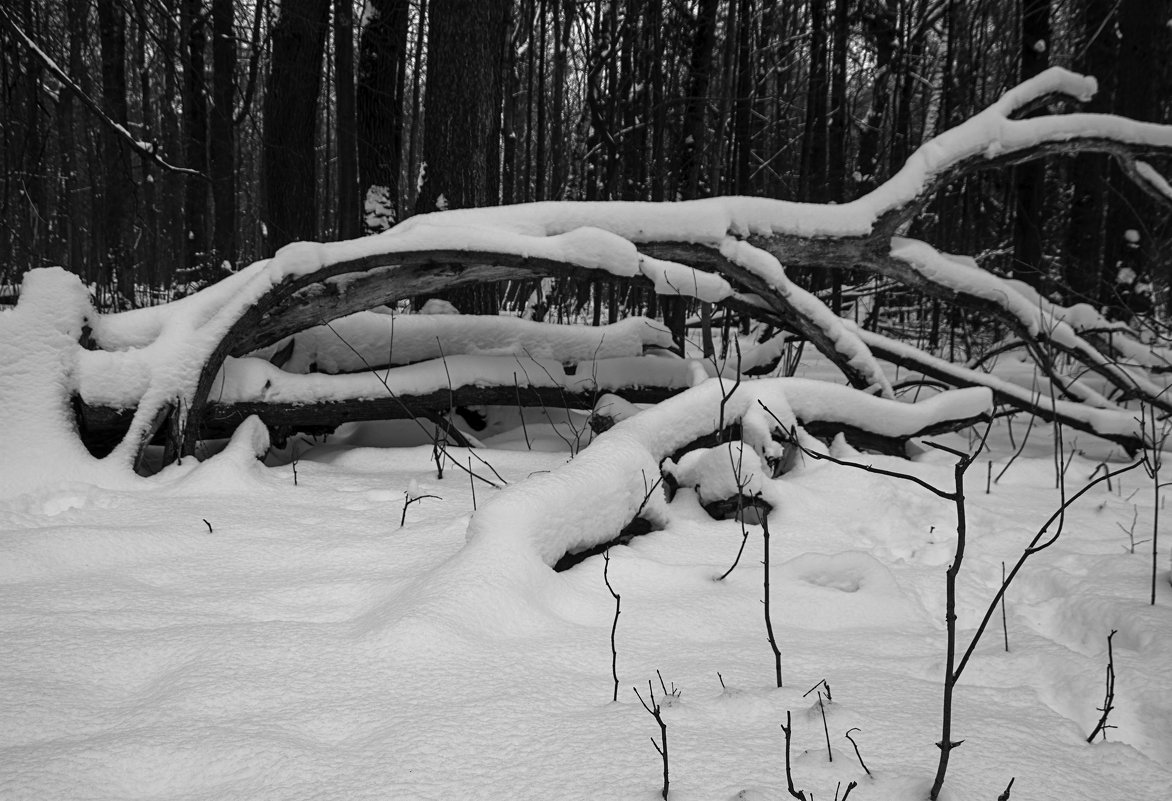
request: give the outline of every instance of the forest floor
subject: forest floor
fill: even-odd
[[[297,462],[268,467],[232,448],[198,465],[189,460],[132,489],[68,483],[0,501],[0,796],[7,799],[156,798],[653,799],[661,789],[663,767],[650,739],[660,731],[631,688],[647,698],[649,680],[667,725],[672,799],[786,798],[784,721],[793,715],[792,777],[809,798],[832,799],[855,780],[854,801],[925,798],[937,762],[944,650],[944,584],[956,540],[954,507],[913,484],[825,462],[807,462],[773,482],[783,501],[770,517],[773,616],[785,679],[779,690],[763,618],[763,538],[753,525],[737,569],[721,582],[743,539],[740,523],[711,520],[687,488],[670,505],[668,526],[610,551],[609,580],[622,599],[616,634],[618,701],[614,703],[610,637],[615,608],[598,555],[562,573],[516,566],[513,554],[467,559],[466,534],[473,511],[498,493],[450,467],[438,480],[430,447],[367,447],[401,441],[389,425],[366,424],[344,441],[302,449]],[[1154,493],[1150,479],[1140,469],[1091,490],[1068,514],[1060,541],[1028,561],[1006,602],[1008,653],[998,612],[957,688],[952,759],[943,798],[994,800],[1014,778],[1012,798],[1157,800],[1172,786],[1172,597],[1166,556],[1160,559],[1156,606],[1149,605]],[[1014,451],[1002,422],[968,478],[969,541],[958,589],[962,649],[1009,566],[1059,502],[1050,431],[1036,426],[1021,457],[985,492]],[[511,484],[560,467],[571,457],[558,438],[532,424],[529,450],[516,432],[499,436],[479,453]],[[839,452],[950,487],[952,457],[936,451],[911,462]],[[1086,743],[1104,701],[1107,638],[1112,629],[1116,685],[1106,742]],[[1066,473],[1069,493],[1083,484],[1109,454],[1081,441]],[[402,511],[407,491],[424,497]],[[941,439],[965,449],[964,434]]]

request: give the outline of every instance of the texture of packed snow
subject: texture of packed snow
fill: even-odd
[[[244,425],[225,451],[200,464],[189,461],[131,489],[59,482],[0,502],[0,796],[7,798],[403,798],[657,798],[661,765],[647,738],[658,731],[630,689],[663,678],[683,691],[663,706],[670,733],[672,798],[766,799],[786,796],[784,743],[778,724],[792,714],[792,779],[819,799],[856,780],[854,797],[892,801],[924,797],[935,765],[943,652],[944,574],[954,549],[952,506],[907,482],[809,460],[763,487],[772,502],[771,592],[786,687],[775,688],[761,613],[763,555],[760,528],[752,525],[740,565],[722,582],[743,537],[738,522],[710,520],[688,489],[668,505],[656,490],[644,511],[665,528],[611,551],[607,578],[623,598],[616,636],[619,703],[612,703],[610,636],[614,607],[596,557],[561,575],[549,571],[545,541],[578,542],[573,529],[617,527],[646,497],[638,467],[656,476],[655,454],[714,423],[721,394],[716,380],[671,403],[639,413],[577,455],[483,451],[510,486],[498,491],[478,482],[476,504],[464,473],[437,479],[430,448],[303,447],[298,464],[267,468],[252,456],[264,441],[256,426]],[[995,798],[1015,776],[1014,795],[1047,801],[1089,798],[1160,799],[1172,778],[1172,646],[1162,632],[1172,600],[1164,566],[1156,607],[1146,605],[1149,561],[1127,551],[1116,521],[1150,532],[1154,507],[1138,475],[1070,510],[1060,542],[1029,564],[1007,599],[1009,653],[998,630],[988,633],[957,691],[953,733],[966,742],[953,755],[943,799]],[[1000,579],[1001,561],[1013,559],[1057,502],[1049,440],[1042,431],[988,495],[969,486],[969,542],[957,606],[963,645]],[[1118,683],[1108,742],[1085,743],[1102,701],[1106,635],[1112,628]],[[777,381],[766,402],[784,419],[824,400],[814,382]],[[919,463],[865,456],[868,461],[950,487],[951,458],[935,453]],[[1093,474],[1097,457],[1075,455],[1067,473],[1072,483]],[[999,425],[988,457],[1001,466],[1013,450]],[[755,398],[742,387],[730,398],[731,413],[752,411]],[[833,701],[802,694],[824,679],[833,689]],[[850,729],[873,776],[866,775],[844,733]],[[837,445],[837,457],[861,459]]]
[[[354,314],[296,334],[254,354],[267,360],[293,343],[293,349],[281,366],[287,372],[304,373],[312,368],[325,373],[353,372],[390,364],[406,364],[454,354],[529,357],[573,363],[588,360],[640,355],[649,347],[671,348],[671,332],[660,322],[635,316],[607,326],[592,327],[545,324],[508,317],[489,317],[473,315],[390,315],[371,311]]]

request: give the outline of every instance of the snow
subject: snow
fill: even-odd
[[[635,316],[611,325],[592,327],[546,324],[513,318],[460,315],[444,301],[429,299],[419,315],[391,315],[375,311],[357,313],[299,333],[253,354],[268,360],[293,343],[293,350],[281,367],[288,372],[305,373],[312,367],[324,373],[353,372],[387,364],[404,364],[438,358],[447,354],[528,356],[574,363],[593,359],[641,355],[648,347],[671,348],[671,333],[658,321]],[[437,313],[440,304],[446,304],[449,310]]]
[[[623,598],[616,639],[621,700],[612,704],[609,641],[614,606],[596,557],[561,575],[544,566],[586,533],[612,528],[643,501],[660,452],[712,424],[721,393],[715,380],[674,401],[637,414],[577,455],[482,451],[510,484],[502,491],[479,485],[476,511],[465,475],[436,479],[429,448],[303,448],[297,466],[266,467],[252,456],[264,442],[246,425],[224,452],[198,465],[189,461],[131,489],[62,484],[0,502],[0,796],[16,798],[548,798],[655,798],[659,780],[658,758],[646,739],[656,729],[629,689],[661,674],[683,692],[667,706],[673,798],[778,798],[786,794],[780,723],[792,712],[794,778],[799,787],[829,799],[837,782],[858,781],[860,798],[899,801],[924,795],[934,767],[943,648],[943,575],[953,548],[952,506],[905,482],[812,460],[761,487],[773,501],[772,594],[786,685],[776,689],[761,615],[762,537],[752,525],[740,565],[720,583],[742,539],[739,523],[711,521],[687,488],[670,505],[654,490],[647,506],[664,529],[610,551],[609,579]],[[1158,634],[1172,602],[1165,565],[1157,607],[1146,606],[1147,558],[1125,552],[1115,521],[1150,531],[1152,504],[1138,476],[1110,492],[1101,486],[1070,512],[1060,543],[1028,564],[1008,598],[1010,653],[1003,653],[999,630],[988,633],[957,692],[954,733],[966,743],[953,756],[944,799],[995,798],[1014,775],[1016,792],[1033,799],[1159,798],[1172,778],[1172,643]],[[1043,430],[988,496],[969,481],[970,540],[958,605],[963,645],[1000,577],[1000,561],[1013,559],[1056,502],[1049,442]],[[732,414],[748,413],[763,396],[780,417],[837,404],[825,382],[779,380],[731,397]],[[1115,627],[1117,705],[1107,743],[1085,744],[1101,703],[1106,633]],[[950,487],[951,460],[936,453],[916,463],[870,456],[865,460]],[[834,691],[823,704],[835,756],[829,764],[817,698],[801,694],[824,678]],[[1067,475],[1072,483],[1092,474],[1094,459],[1075,455]],[[989,456],[1000,466],[1012,450],[999,426]],[[874,778],[866,777],[843,733],[851,729]],[[411,505],[399,528],[404,496],[440,495]],[[961,393],[975,409],[988,395]]]
[[[908,438],[944,421],[991,413],[992,390],[1032,402],[1034,388],[940,361],[932,365],[978,387],[900,403],[870,347],[907,348],[835,317],[818,298],[793,284],[768,246],[771,236],[858,236],[926,190],[935,175],[971,158],[996,158],[1041,142],[1100,137],[1169,146],[1168,128],[1087,114],[1011,119],[1025,105],[1054,93],[1087,100],[1096,82],[1055,68],[1011,90],[991,108],[918,149],[894,179],[852,203],[824,206],[742,197],[670,203],[544,203],[419,215],[381,234],[343,243],[296,243],[188,298],[157,308],[98,316],[78,278],[58,268],[28,272],[17,307],[0,312],[0,403],[7,417],[0,487],[0,798],[654,798],[659,775],[648,716],[626,690],[661,674],[685,692],[662,699],[671,733],[672,799],[777,798],[786,791],[778,724],[793,712],[795,781],[821,798],[852,779],[861,798],[895,801],[924,797],[935,763],[944,654],[944,572],[956,557],[955,507],[912,483],[807,457],[782,444],[792,434],[806,450],[952,487],[953,457],[922,447],[913,461],[859,454],[841,436],[827,447],[801,428],[817,420]],[[654,321],[635,319],[596,329],[464,316],[436,299],[418,316],[371,311],[340,319],[223,364],[210,393],[213,400],[309,403],[519,383],[593,393],[616,425],[592,440],[577,412],[509,410],[493,419],[476,451],[428,446],[396,423],[355,424],[321,441],[301,437],[279,450],[258,418],[248,418],[215,454],[139,478],[133,464],[161,410],[191,402],[202,368],[249,309],[276,286],[325,280],[327,292],[416,252],[451,251],[649,279],[659,293],[717,302],[734,296],[727,279],[639,251],[643,243],[703,245],[752,274],[810,321],[869,385],[870,394],[809,377],[735,381],[735,366],[665,354],[672,335]],[[953,757],[943,799],[994,798],[1012,776],[1023,798],[1162,798],[1172,777],[1172,640],[1161,635],[1172,603],[1168,566],[1158,545],[1156,605],[1146,603],[1152,564],[1133,547],[1158,532],[1159,480],[1136,471],[1093,489],[1066,517],[1058,544],[1031,559],[1007,597],[1008,651],[990,630],[957,689],[954,735],[966,743]],[[965,485],[968,548],[957,586],[962,649],[1011,564],[1057,504],[1050,426],[1016,451],[1000,422]],[[1140,365],[1160,358],[1088,307],[1062,308],[961,258],[897,236],[890,256],[934,282],[1005,306],[1025,328],[1158,395],[1154,380],[1096,354],[1080,334],[1104,327]],[[761,614],[764,544],[760,526],[710,519],[701,506],[741,491],[771,506],[770,591],[787,685],[775,688]],[[1080,378],[1054,406],[1107,436],[1143,434],[1135,415]],[[135,410],[131,433],[102,461],[87,454],[75,432],[74,399]],[[556,574],[559,560],[610,544],[637,515],[656,530],[611,550],[607,576],[623,598],[616,630],[620,701],[611,702],[610,645],[614,609],[598,557]],[[1108,742],[1085,743],[1101,704],[1106,634],[1113,628],[1119,689]],[[1068,492],[1120,458],[1105,445],[1067,442]],[[681,392],[648,409],[605,394],[648,384]],[[735,422],[742,439],[674,457],[679,449]],[[781,336],[745,351],[741,369],[774,362],[786,341]],[[372,188],[366,211],[372,228],[389,221],[390,200]],[[842,734],[854,728],[874,777],[867,776]],[[974,445],[971,432],[938,438],[963,452]],[[1147,163],[1136,169],[1158,192],[1169,186]],[[835,692],[823,702],[802,692],[825,681]],[[664,470],[681,486],[670,502],[659,483]]]

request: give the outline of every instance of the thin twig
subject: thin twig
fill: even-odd
[[[1103,713],[1094,729],[1087,738],[1087,743],[1093,743],[1096,736],[1101,732],[1106,741],[1106,729],[1115,728],[1107,723],[1109,714],[1114,708],[1114,696],[1115,674],[1113,662],[1113,655],[1112,640],[1117,631],[1112,629],[1107,639],[1108,655],[1108,663],[1106,668],[1105,695],[1103,706],[1098,709]]]
[[[852,731],[862,731],[856,727],[849,729],[844,736],[851,742],[859,762],[868,776],[872,775],[865,763],[858,748],[857,744],[851,736]]]
[[[610,584],[608,574],[610,560],[609,555],[609,548],[603,552],[604,560],[604,582],[608,590],[616,602],[610,637],[612,656],[612,675],[614,684],[612,701],[617,702],[619,682],[617,671],[617,656],[616,637],[618,620],[621,613],[621,597]]]

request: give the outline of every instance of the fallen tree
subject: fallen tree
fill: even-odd
[[[274,372],[254,391],[225,400],[229,372],[246,359],[298,359],[297,340],[321,342],[330,322],[402,300],[481,282],[552,277],[584,281],[623,281],[665,295],[716,303],[803,337],[832,362],[860,395],[895,396],[880,360],[895,362],[950,386],[986,386],[999,402],[1101,436],[1132,450],[1144,447],[1143,432],[1125,401],[1172,413],[1164,372],[1168,355],[1146,347],[1129,330],[1090,325],[976,264],[899,235],[937,190],[965,174],[1074,151],[1109,153],[1153,195],[1172,203],[1165,180],[1142,159],[1172,153],[1172,128],[1105,115],[1065,114],[1018,118],[1057,97],[1088,99],[1095,81],[1054,68],[1010,91],[991,108],[920,147],[900,172],[869,194],[850,203],[825,206],[746,197],[716,198],[676,203],[567,202],[441,212],[414,217],[384,235],[333,244],[297,243],[190,297],[156,308],[106,315],[78,309],[86,351],[79,353],[73,386],[84,430],[118,438],[110,457],[130,465],[159,431],[169,431],[175,455],[194,453],[201,436],[223,436],[247,413],[257,412],[272,424],[323,428],[357,416],[437,412],[443,396],[438,387],[386,397],[320,388],[293,400],[278,398],[271,387],[291,381]],[[787,276],[785,266],[860,269],[1000,321],[1012,331],[1053,391],[1025,391],[850,325]],[[460,396],[493,401],[520,381],[471,381],[480,391]],[[346,368],[357,371],[401,362],[364,356],[364,343]],[[661,394],[681,387],[646,381],[625,388]],[[531,375],[524,382],[541,404],[546,382]],[[1060,368],[1062,360],[1077,364],[1095,383]],[[616,388],[595,384],[572,402],[586,407],[585,395]],[[640,344],[664,345],[662,328]],[[459,385],[447,387],[448,408],[456,403]],[[445,366],[466,347],[447,354],[437,338]]]

